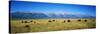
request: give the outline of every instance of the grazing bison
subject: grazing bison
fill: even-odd
[[[55,20],[51,20],[54,22],[55,22]]]
[[[27,32],[31,32],[29,31],[31,30],[29,25],[25,25],[25,28],[27,28]]]
[[[27,21],[21,21],[21,23],[30,23]]]
[[[71,22],[69,19],[67,22]]]
[[[28,21],[24,21],[24,23],[30,23]]]
[[[50,20],[48,20],[48,22],[53,22]]]
[[[78,21],[80,22],[82,20],[79,19]]]
[[[31,27],[29,25],[25,25],[26,28]]]
[[[34,22],[32,20],[29,22]]]
[[[65,23],[67,21],[65,20],[62,22]]]
[[[84,21],[87,22],[86,18]]]

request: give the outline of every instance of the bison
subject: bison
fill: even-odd
[[[67,22],[71,22],[69,19]]]

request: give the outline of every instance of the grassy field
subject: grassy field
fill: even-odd
[[[38,32],[51,31],[65,30],[69,30],[82,29],[95,28],[96,28],[96,20],[94,19],[25,19],[27,20],[23,19],[25,20],[10,20],[11,26],[11,33],[17,33],[30,32]]]

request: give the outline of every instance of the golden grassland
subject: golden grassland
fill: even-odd
[[[10,20],[11,27],[10,31],[11,29],[11,33],[19,33],[32,32],[40,32],[49,31],[53,31],[66,30],[72,30],[79,29],[83,29],[96,28],[96,19],[26,19],[24,20]],[[24,22],[22,21],[28,21],[26,22],[22,23]],[[52,21],[53,20],[55,21]],[[68,21],[69,20],[71,21]]]

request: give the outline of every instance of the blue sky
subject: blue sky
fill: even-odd
[[[11,5],[10,11],[11,9],[11,12],[15,12],[19,11],[24,12],[37,12],[50,13],[60,13],[73,14],[84,14],[89,15],[96,16],[96,6],[86,5],[82,5],[68,4],[60,4],[54,3],[50,3],[36,2],[29,2],[17,1],[13,1],[9,4]]]

